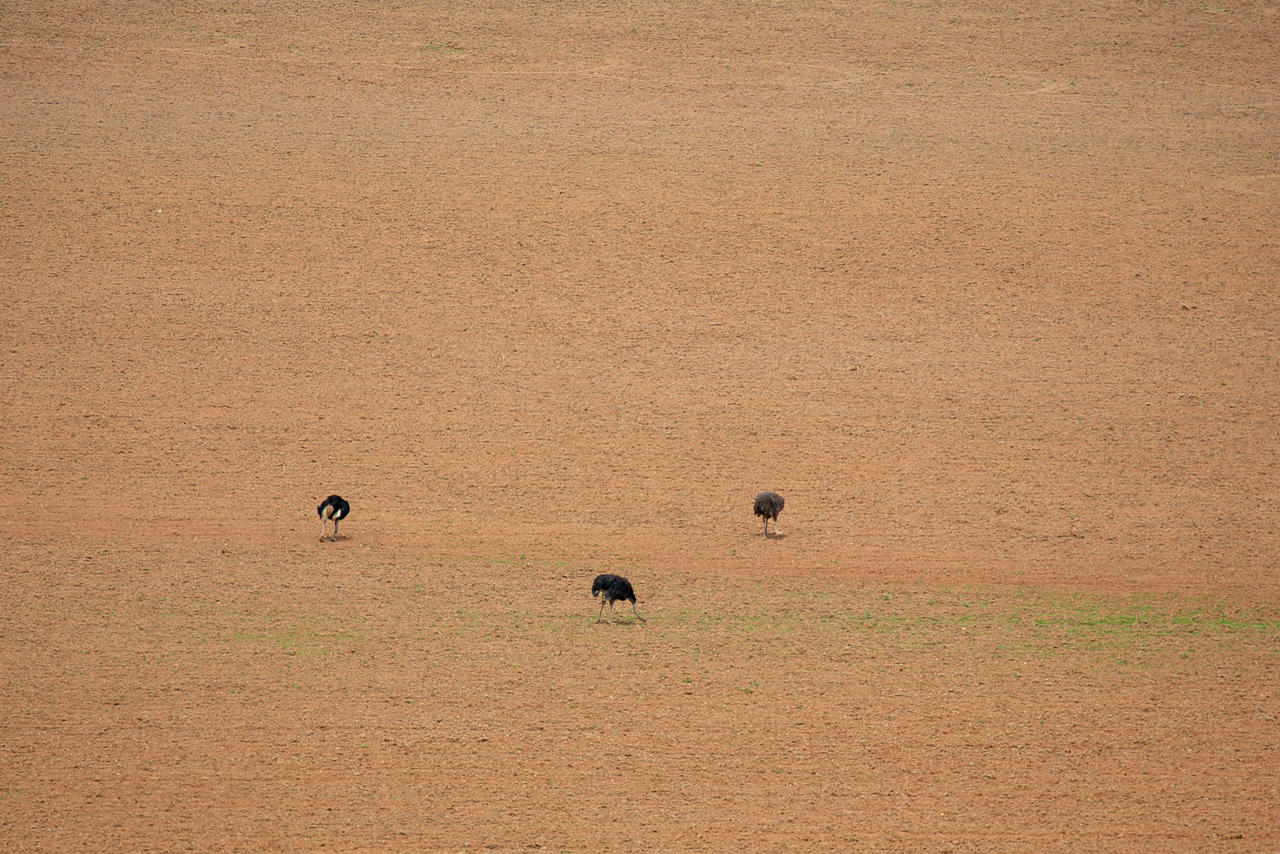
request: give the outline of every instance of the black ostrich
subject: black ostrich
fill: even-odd
[[[603,593],[600,611],[597,622],[603,622],[602,616],[605,604],[608,603],[612,616],[614,602],[619,600],[631,602],[636,618],[642,622],[646,620],[636,611],[636,597],[631,583],[624,577],[613,574],[601,574],[594,579],[591,591],[593,598]]]
[[[332,539],[337,540],[338,521],[350,514],[350,504],[338,495],[334,494],[327,497],[317,508],[317,512],[320,517],[322,525],[321,540],[326,538],[327,523],[331,518],[333,522],[333,530]]]
[[[764,537],[768,539],[768,525],[769,519],[773,518],[775,538],[781,535],[777,527],[777,517],[784,507],[785,501],[781,495],[771,491],[757,493],[754,499],[754,511],[755,515],[763,517]]]

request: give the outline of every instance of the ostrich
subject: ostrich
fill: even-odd
[[[777,517],[784,507],[785,502],[782,496],[773,491],[766,491],[757,494],[754,499],[754,511],[755,515],[763,517],[764,537],[768,539],[768,522],[771,517],[774,523],[775,538],[781,535],[777,527]]]
[[[321,540],[325,539],[328,520],[333,519],[333,530],[332,539],[336,540],[339,520],[350,514],[350,503],[335,494],[327,497],[317,508],[317,512],[320,517],[322,525]]]
[[[630,601],[637,619],[644,623],[645,618],[638,614],[636,607],[636,597],[631,583],[624,577],[613,574],[601,574],[594,579],[591,591],[593,598],[603,593],[597,622],[603,622],[602,616],[605,604],[608,603],[612,617],[613,609],[613,603],[618,600]]]

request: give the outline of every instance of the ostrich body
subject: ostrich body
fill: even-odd
[[[774,537],[781,536],[777,526],[777,517],[784,507],[785,501],[781,495],[771,491],[757,493],[754,499],[754,511],[755,515],[763,517],[763,529],[764,537],[768,539],[768,524],[771,518],[774,523]]]
[[[339,520],[350,514],[350,503],[335,494],[329,496],[318,506],[317,511],[322,524],[321,540],[326,539],[327,522],[333,520],[333,528],[332,539],[336,540]]]
[[[613,574],[601,574],[594,579],[591,591],[593,597],[602,596],[601,606],[597,622],[602,622],[604,606],[608,604],[612,615],[614,602],[619,600],[630,601],[636,618],[642,622],[646,620],[636,611],[636,597],[631,583],[624,577]]]

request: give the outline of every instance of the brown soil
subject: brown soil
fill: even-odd
[[[0,629],[0,846],[8,850],[768,849],[859,850],[1280,850],[1280,442],[1280,210],[1280,21],[1269,3],[700,3],[212,4],[111,2],[73,6],[18,0],[0,8],[4,434],[0,438],[4,606]],[[648,621],[596,624],[589,580],[603,570],[630,575]],[[750,496],[767,487],[787,496],[780,538],[762,539]],[[315,503],[335,491],[353,503],[339,541],[320,543]]]

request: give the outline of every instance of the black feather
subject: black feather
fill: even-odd
[[[778,514],[784,509],[785,501],[781,495],[771,491],[766,491],[757,494],[754,499],[754,514],[769,519],[777,520]]]
[[[629,601],[636,604],[636,597],[632,585],[626,578],[613,574],[601,574],[594,579],[591,591],[594,598],[602,593],[605,602],[616,601]]]
[[[326,518],[326,507],[332,507],[332,511],[328,514],[328,518],[332,518],[336,520],[345,518],[351,512],[349,503],[336,494],[327,497],[318,507],[317,512],[320,517]]]

